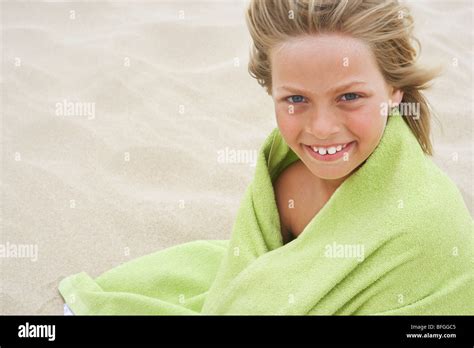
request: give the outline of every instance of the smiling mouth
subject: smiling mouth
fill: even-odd
[[[336,144],[329,146],[309,145],[304,145],[306,146],[316,153],[323,156],[328,154],[331,155],[335,154],[344,150],[348,145],[352,143],[353,142],[349,142],[345,143]]]
[[[311,158],[315,159],[315,160],[328,162],[329,161],[334,161],[339,160],[344,157],[345,162],[350,151],[351,153],[357,141],[353,141],[348,143],[327,147],[317,146],[312,146],[303,144]]]

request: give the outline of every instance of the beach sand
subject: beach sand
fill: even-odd
[[[201,239],[229,239],[239,204],[254,172],[254,156],[269,133],[276,125],[272,100],[247,72],[250,38],[244,22],[245,1],[113,2],[2,2],[2,119],[1,123],[2,165],[2,208],[0,244],[27,245],[37,248],[37,257],[0,257],[0,314],[63,314],[63,301],[57,289],[58,282],[66,276],[83,271],[94,277],[128,260],[181,243]],[[472,66],[472,3],[468,1],[411,1],[417,24],[417,34],[422,44],[422,61],[428,64],[442,64],[446,71],[427,94],[443,126],[433,122],[434,160],[457,184],[471,213],[473,209],[472,171],[472,97],[473,93]],[[234,151],[248,156],[236,163],[224,155]]]

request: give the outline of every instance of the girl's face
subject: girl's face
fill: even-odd
[[[342,180],[367,159],[377,146],[382,136],[388,116],[381,113],[381,105],[399,104],[403,95],[401,91],[393,89],[386,84],[369,47],[361,41],[350,37],[333,34],[308,36],[293,39],[271,50],[272,88],[272,97],[274,101],[278,127],[285,141],[307,167],[316,177],[327,180]]]

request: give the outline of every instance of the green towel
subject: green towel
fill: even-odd
[[[284,141],[278,129],[273,130],[259,152],[254,179],[248,187],[238,212],[230,240],[196,241],[182,244],[127,262],[93,279],[85,273],[70,276],[61,281],[59,289],[67,304],[75,314],[237,314],[404,315],[474,315],[473,221],[455,184],[426,156],[402,117],[395,114],[389,118],[380,143],[364,164],[337,189],[326,204],[297,238],[286,244],[282,241],[278,212],[272,183],[281,172],[298,158]]]

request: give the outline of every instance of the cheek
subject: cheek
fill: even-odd
[[[276,109],[276,120],[280,131],[282,135],[285,140],[290,146],[297,141],[298,136],[301,131],[301,125],[299,124],[297,116],[289,114],[288,109],[284,106]]]
[[[372,108],[362,113],[355,117],[348,120],[347,126],[350,130],[357,138],[359,142],[359,147],[362,152],[372,152],[377,145],[383,132],[386,120],[386,117],[381,116],[378,106],[377,108]]]

